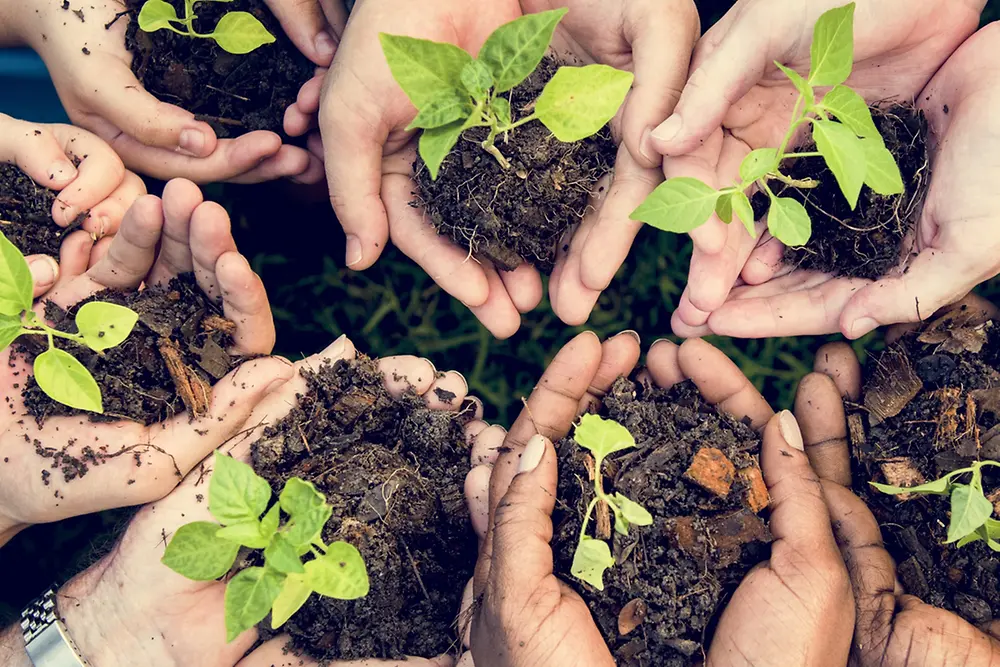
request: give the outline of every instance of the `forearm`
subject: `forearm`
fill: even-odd
[[[0,663],[6,667],[32,667],[32,664],[26,653],[22,635],[19,626],[15,624],[4,630],[0,631]]]
[[[17,18],[19,12],[29,11],[22,6],[18,7],[19,3],[14,0],[0,0],[0,48],[19,46],[24,46],[26,41],[21,33],[20,27]]]

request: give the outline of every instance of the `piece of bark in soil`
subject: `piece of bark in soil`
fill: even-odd
[[[881,462],[880,467],[886,483],[892,486],[907,488],[925,483],[926,479],[914,465],[910,457],[895,457]],[[910,493],[903,493],[896,496],[900,501],[907,501],[915,496]]]
[[[642,599],[637,598],[632,600],[623,607],[618,618],[618,630],[620,635],[625,636],[631,633],[643,623],[648,611],[648,607]]]
[[[870,415],[870,424],[874,426],[881,423],[886,419],[898,415],[921,390],[924,384],[914,370],[907,354],[897,345],[886,351],[879,360],[866,388],[864,400],[864,404]]]
[[[182,361],[180,349],[171,339],[163,338],[159,343],[158,348],[170,374],[174,381],[177,392],[187,409],[194,418],[201,418],[208,414],[210,406],[211,387],[192,369],[191,369]]]
[[[719,497],[724,498],[728,496],[736,473],[735,467],[722,451],[713,447],[703,447],[696,453],[690,467],[684,472],[684,477]]]
[[[753,513],[758,513],[767,507],[770,501],[769,494],[760,469],[756,464],[739,470],[738,474],[744,485],[744,503]]]

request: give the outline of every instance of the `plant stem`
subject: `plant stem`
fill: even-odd
[[[537,118],[536,114],[533,113],[517,121],[512,123],[506,127],[501,128],[497,131],[500,133],[507,132],[517,128]]]
[[[800,179],[793,179],[779,171],[769,174],[768,176],[794,187],[801,189],[810,189],[818,187],[820,183],[812,178]]]
[[[784,158],[789,158],[812,157],[819,157],[822,155],[817,151],[813,152],[790,153],[785,155],[784,154]]]

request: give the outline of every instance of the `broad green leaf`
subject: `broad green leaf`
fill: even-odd
[[[740,176],[744,183],[748,184],[756,181],[773,172],[778,169],[777,149],[771,148],[763,148],[751,151],[743,160],[740,167]]]
[[[756,238],[757,236],[753,209],[750,200],[744,192],[737,192],[732,195],[732,202],[733,212],[742,222],[752,238]]]
[[[568,143],[579,141],[597,133],[615,116],[631,87],[635,75],[605,65],[594,64],[581,67],[561,67],[546,85],[536,103],[534,113],[538,118],[560,141]]]
[[[244,522],[234,523],[218,529],[216,536],[222,539],[244,546],[254,549],[263,549],[268,546],[270,540],[270,536],[265,536],[262,531],[262,526],[260,522],[256,520],[249,520]]]
[[[960,548],[965,546],[970,543],[983,539],[985,539],[981,532],[977,529],[978,530],[963,537],[956,542],[956,548]]]
[[[101,391],[89,370],[70,354],[57,348],[51,348],[38,356],[34,362],[34,373],[36,381],[43,392],[55,401],[76,409],[94,412],[99,414],[103,413]]]
[[[313,590],[322,596],[345,600],[357,599],[368,595],[370,585],[367,569],[360,553],[355,547],[345,542],[336,542],[331,544],[324,555],[305,564],[306,581]]]
[[[267,482],[255,474],[250,466],[233,458],[217,452],[214,458],[214,468],[209,486],[209,509],[213,516],[224,525],[248,522],[255,522],[266,509],[271,496],[271,489]]]
[[[510,103],[508,99],[503,97],[498,97],[493,100],[491,107],[496,116],[501,128],[507,127],[512,124],[512,119]]]
[[[265,562],[267,566],[286,574],[304,574],[305,570],[301,562],[295,546],[281,533],[275,533],[264,551]]]
[[[464,50],[454,45],[409,37],[379,33],[382,49],[394,78],[415,106],[420,109],[435,99],[449,92],[462,93],[461,72],[465,65],[472,61],[472,57]]]
[[[307,546],[318,540],[325,525],[332,513],[332,508],[327,503],[324,495],[317,491],[312,483],[296,478],[291,478],[287,482],[279,498],[279,505],[292,519],[286,536],[291,545],[296,548]]]
[[[686,233],[706,222],[714,211],[720,193],[697,179],[686,177],[674,177],[660,184],[630,216],[631,219],[640,221],[662,230],[677,233]]]
[[[866,167],[865,151],[860,139],[844,125],[833,121],[817,120],[813,127],[813,137],[820,152],[837,181],[852,210],[856,207],[861,189],[865,179]]]
[[[812,86],[833,86],[844,82],[850,75],[853,65],[853,30],[855,3],[852,2],[844,6],[830,10],[821,15],[815,26],[811,48],[811,69],[808,81]]]
[[[406,129],[410,130],[419,128],[426,129],[437,128],[467,118],[472,111],[472,106],[468,101],[454,94],[448,94],[434,100],[425,105]]]
[[[240,55],[249,53],[264,45],[272,43],[277,40],[254,15],[248,12],[234,11],[226,14],[220,19],[215,29],[210,35],[222,49],[232,54]]]
[[[951,515],[947,535],[946,543],[956,542],[986,523],[993,511],[993,505],[985,496],[981,489],[967,485],[955,485],[951,493]]]
[[[418,146],[420,156],[428,167],[432,180],[436,180],[441,166],[444,160],[458,141],[463,131],[464,121],[456,121],[447,125],[437,128],[425,130],[421,133]]]
[[[172,27],[171,21],[177,22],[179,19],[173,6],[164,0],[147,0],[140,10],[138,17],[138,24],[141,30],[148,32],[154,32],[161,29]]]
[[[485,100],[489,92],[493,85],[493,78],[489,69],[484,63],[479,60],[473,60],[465,65],[462,70],[460,76],[461,82],[469,95],[478,102]]]
[[[82,305],[76,315],[75,320],[78,330],[90,348],[96,351],[101,351],[117,346],[126,340],[138,320],[138,314],[130,309],[116,304],[101,302],[92,302]]]
[[[591,585],[602,592],[604,588],[603,576],[604,572],[615,565],[615,560],[611,554],[608,544],[603,541],[584,536],[578,546],[571,567],[571,575]]]
[[[733,212],[732,197],[734,193],[726,193],[720,195],[716,203],[715,208],[716,215],[724,222],[727,224],[731,224]]]
[[[929,482],[911,487],[902,487],[870,482],[870,485],[883,493],[894,495],[909,493],[929,494],[940,495],[948,495],[950,484],[950,477],[942,477],[942,478]]]
[[[280,593],[273,603],[271,625],[272,629],[278,629],[292,617],[308,600],[312,592],[307,582],[304,574],[290,574],[286,578]]]
[[[653,524],[653,516],[643,507],[620,493],[616,493],[613,497],[621,512],[630,524],[638,526],[648,526]]]
[[[20,335],[22,328],[21,322],[18,318],[4,315],[0,315],[0,351],[5,349]]]
[[[811,109],[815,103],[815,94],[813,89],[805,79],[794,70],[785,66],[777,61],[773,62],[786,76],[803,97],[805,102],[805,110]]]
[[[252,567],[240,571],[226,586],[224,601],[225,621],[227,632],[227,642],[230,642],[265,618],[279,594],[285,577],[280,573],[268,568]]]
[[[804,207],[798,201],[788,198],[772,197],[767,219],[769,232],[787,246],[801,246],[807,243],[811,235],[811,221]]]
[[[161,562],[174,571],[189,579],[196,581],[209,581],[217,579],[226,574],[234,564],[240,548],[238,544],[216,537],[220,525],[210,522],[194,522],[182,526],[177,530],[167,546]]]
[[[883,143],[875,125],[868,105],[860,95],[850,88],[844,85],[837,85],[830,90],[822,100],[821,107],[836,116],[839,121],[860,137],[866,137],[878,138],[879,143]]]
[[[23,254],[0,232],[0,314],[10,316],[19,316],[22,312],[31,309],[33,301],[33,280],[27,263]]]
[[[612,420],[606,419],[594,414],[583,415],[575,428],[573,437],[580,446],[591,452],[599,459],[603,459],[613,453],[635,447],[635,440],[631,433],[623,426]]]
[[[892,154],[884,144],[880,136],[865,138],[861,140],[866,162],[865,183],[875,192],[881,195],[889,196],[903,193],[905,188],[899,168]]]
[[[297,516],[291,520],[286,536],[289,542],[298,548],[320,541],[323,528],[332,515],[332,506],[325,505],[309,512]]]
[[[551,41],[556,26],[568,10],[563,8],[523,16],[499,27],[490,35],[480,50],[477,59],[487,66],[492,75],[495,92],[502,93],[514,88],[531,74],[542,60]]]
[[[280,519],[280,506],[276,502],[268,511],[261,520],[260,525],[260,534],[268,539],[277,531]]]
[[[985,528],[988,535],[992,538],[996,539],[1000,538],[1000,521],[989,518],[985,523]]]

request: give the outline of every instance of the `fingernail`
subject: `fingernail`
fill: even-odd
[[[430,365],[431,368],[434,375],[437,376],[438,372],[435,364],[429,359],[425,357],[421,357],[421,360],[426,362],[426,363]]]
[[[863,317],[854,321],[850,329],[851,337],[856,339],[876,329],[879,325],[877,321],[869,317]]]
[[[795,418],[792,413],[787,410],[783,410],[778,416],[778,421],[779,431],[782,437],[789,446],[800,451],[804,451],[804,444],[800,429]]]
[[[465,392],[462,393],[467,393],[469,389],[469,385],[467,380],[462,372],[456,371],[451,371],[454,373],[461,379],[465,387]]]
[[[65,183],[75,178],[78,172],[72,163],[65,159],[63,160],[58,160],[50,165],[48,172],[50,179],[53,183]]]
[[[660,156],[655,150],[652,144],[652,128],[646,128],[642,133],[639,144],[639,152],[642,157],[652,162],[656,162],[660,161]]]
[[[327,357],[340,358],[343,354],[346,348],[347,340],[346,334],[343,334],[338,338],[321,353],[321,356]]]
[[[67,226],[73,223],[79,214],[76,208],[72,205],[68,204],[57,198],[54,204],[58,211],[59,216],[53,216],[54,220],[62,226]],[[62,222],[60,224],[58,218],[61,218]]]
[[[529,441],[521,456],[516,474],[529,473],[536,469],[545,453],[547,442],[546,438],[542,435],[536,434]]]
[[[322,58],[326,58],[333,55],[336,47],[336,43],[330,34],[322,30],[315,39],[314,44],[318,56]]]
[[[356,235],[350,234],[346,237],[346,263],[348,267],[352,266],[361,262],[363,258],[363,252],[360,239]]]
[[[98,230],[96,236],[98,240],[104,237],[106,233],[106,231],[110,226],[110,219],[106,216],[101,215],[98,219]]]
[[[194,157],[203,157],[206,143],[206,139],[204,135],[200,130],[194,129],[186,129],[181,132],[179,139],[179,147],[181,151],[185,152]]]
[[[682,128],[683,124],[683,119],[677,115],[672,115],[651,132],[652,138],[662,141],[669,141],[678,135]]]
[[[48,287],[54,283],[58,274],[59,267],[56,261],[52,258],[48,256],[41,256],[33,259],[29,264],[29,267],[35,286],[40,287]]]
[[[631,330],[625,330],[614,336],[615,338],[626,335],[631,336],[636,342],[636,343],[641,345],[641,340],[640,336],[637,331]]]

